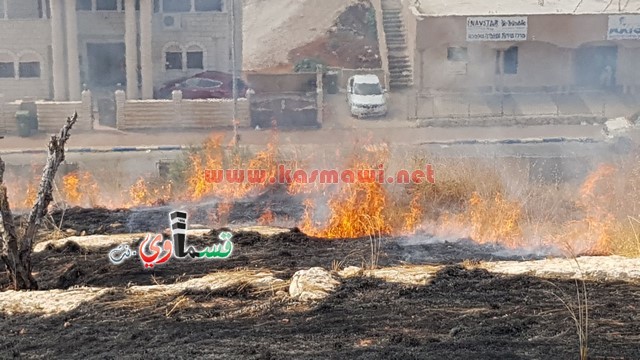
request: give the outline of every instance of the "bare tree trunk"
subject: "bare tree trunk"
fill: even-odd
[[[77,112],[72,117],[67,119],[59,134],[51,137],[48,148],[48,158],[42,174],[37,199],[29,215],[26,229],[23,236],[18,240],[12,213],[9,206],[6,188],[3,182],[3,178],[5,166],[3,161],[0,157],[0,238],[0,257],[6,265],[11,280],[16,290],[36,290],[38,286],[31,273],[31,257],[34,241],[38,230],[53,198],[52,194],[53,182],[59,166],[65,159],[64,147],[70,136],[69,132],[77,120]]]

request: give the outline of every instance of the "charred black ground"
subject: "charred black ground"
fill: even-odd
[[[137,358],[287,359],[569,359],[578,357],[577,334],[569,313],[554,294],[575,297],[575,281],[546,280],[524,276],[511,277],[491,274],[484,270],[468,270],[457,264],[465,260],[523,259],[496,256],[502,249],[491,245],[481,246],[469,240],[403,246],[403,239],[383,239],[379,266],[414,264],[447,264],[428,286],[411,286],[365,277],[345,279],[337,292],[327,299],[309,306],[276,294],[254,293],[251,288],[234,287],[206,293],[192,291],[180,294],[196,304],[167,317],[167,312],[177,300],[177,295],[166,296],[153,305],[141,305],[126,296],[125,289],[130,285],[171,284],[219,271],[247,269],[265,269],[284,279],[289,279],[295,271],[315,266],[331,269],[333,261],[342,261],[342,266],[366,266],[370,259],[371,239],[331,240],[312,238],[294,228],[293,231],[267,237],[254,232],[234,233],[234,255],[229,260],[201,262],[174,261],[147,271],[134,259],[117,267],[108,262],[108,248],[88,250],[73,242],[34,254],[35,269],[41,289],[66,289],[73,286],[114,287],[113,291],[70,312],[50,317],[19,315],[0,315],[0,358],[72,355],[65,358],[91,358],[102,359]],[[591,323],[590,346],[593,359],[639,359],[640,354],[638,342],[640,310],[638,306],[640,285],[621,282],[589,282],[588,286]],[[144,210],[67,209],[61,227],[98,233],[165,230],[169,208]],[[218,228],[201,237],[190,237],[190,243],[204,245],[217,241]],[[130,225],[126,227],[111,226],[117,222]],[[55,213],[53,218],[59,221],[61,213]]]

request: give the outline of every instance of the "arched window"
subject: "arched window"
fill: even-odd
[[[165,55],[165,70],[183,70],[182,49],[179,45],[175,44],[170,44],[165,47],[164,53]]]
[[[204,70],[204,51],[200,46],[196,45],[190,45],[187,49],[186,55],[187,63],[187,69],[199,69]]]
[[[19,60],[19,69],[18,74],[20,78],[40,78],[41,74],[41,64],[40,57],[37,53],[31,52],[26,52],[21,54]]]
[[[12,53],[8,52],[0,51],[0,78],[15,78],[15,57]]]

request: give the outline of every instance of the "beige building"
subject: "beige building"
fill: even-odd
[[[232,24],[235,24],[235,42],[237,71],[242,67],[242,5],[240,0],[0,0],[0,91],[6,101],[28,97],[61,100],[79,100],[83,86],[97,90],[111,91],[119,86],[125,89],[129,98],[152,98],[154,90],[166,82],[208,70],[232,72]]]
[[[640,0],[496,0],[488,1],[449,0],[445,1],[427,0],[403,0],[403,20],[407,35],[407,47],[410,54],[414,88],[422,92],[459,91],[479,90],[484,91],[575,91],[590,89],[602,89],[627,92],[640,90],[640,72],[638,68],[640,56]]]

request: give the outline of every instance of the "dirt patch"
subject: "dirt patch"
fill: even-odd
[[[294,64],[304,59],[315,59],[329,66],[353,69],[366,68],[377,68],[381,67],[375,21],[375,14],[369,2],[360,2],[349,7],[340,16],[332,28],[326,35],[298,48],[294,49],[289,52],[290,63]]]

